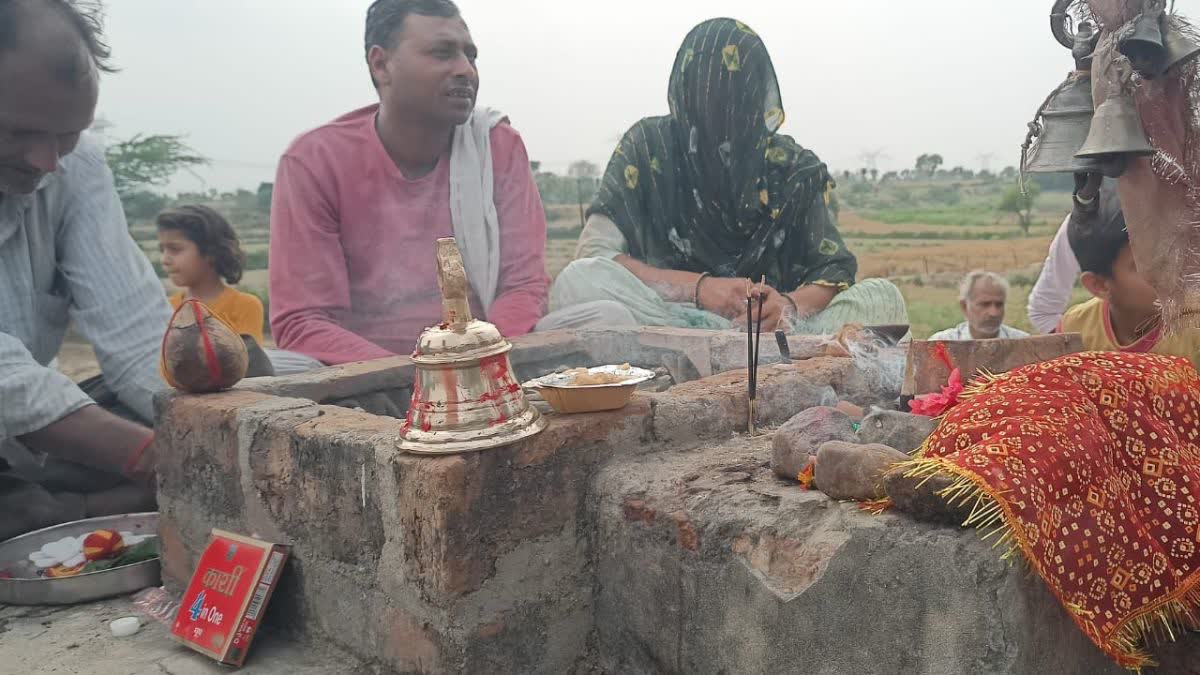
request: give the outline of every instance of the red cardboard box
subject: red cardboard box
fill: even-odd
[[[243,664],[265,608],[276,586],[289,551],[287,546],[265,542],[214,529],[187,590],[172,629],[172,634],[186,645],[225,664],[239,666]]]

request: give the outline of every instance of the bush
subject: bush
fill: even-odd
[[[255,288],[241,288],[242,291],[258,297],[262,304],[264,309],[264,336],[271,336],[270,319],[270,311],[269,294],[265,291]]]
[[[152,220],[167,207],[170,201],[166,196],[147,191],[139,191],[123,196],[121,200],[127,221]]]
[[[268,251],[264,250],[259,250],[247,254],[245,270],[260,270],[268,268]]]
[[[960,204],[962,200],[962,194],[956,187],[948,186],[935,186],[929,190],[928,197],[932,202],[954,206]]]

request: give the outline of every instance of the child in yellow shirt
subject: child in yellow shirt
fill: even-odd
[[[1062,319],[1057,332],[1082,334],[1085,349],[1089,351],[1115,351],[1150,353],[1188,358],[1196,365],[1200,356],[1200,331],[1187,329],[1167,336],[1160,322],[1160,310],[1156,292],[1138,271],[1130,246],[1120,202],[1114,185],[1106,182],[1092,205],[1077,203],[1068,226],[1068,241],[1083,271],[1081,282],[1095,298],[1069,309]]]
[[[176,309],[187,299],[195,298],[209,307],[214,314],[240,335],[251,336],[261,348],[264,338],[264,308],[258,297],[230,287],[241,280],[246,259],[235,231],[226,219],[213,209],[198,205],[186,205],[164,211],[156,219],[162,266],[172,283],[183,290],[168,299]]]

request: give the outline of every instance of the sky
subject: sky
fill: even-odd
[[[1019,163],[1019,147],[1035,110],[1073,66],[1070,55],[1049,33],[1050,0],[865,0],[837,2],[762,0],[457,0],[480,51],[480,104],[504,110],[543,169],[565,172],[570,162],[583,158],[604,167],[622,133],[642,116],[665,114],[667,81],[678,46],[691,27],[708,18],[732,15],[762,35],[779,75],[787,121],[782,130],[815,152],[836,171],[864,167],[863,152],[880,151],[880,170],[910,168],[920,153],[939,152],[949,166],[998,169]],[[213,164],[173,181],[172,190],[253,188],[272,179],[277,158],[295,136],[341,114],[376,101],[363,60],[363,21],[369,0],[107,0],[107,34],[120,72],[103,80],[98,114],[111,124],[107,137],[122,139],[141,133],[180,134]],[[1196,15],[1200,0],[1177,0],[1180,13]]]

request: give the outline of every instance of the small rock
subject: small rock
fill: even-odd
[[[906,454],[887,446],[877,444],[867,445],[838,441],[832,441],[821,445],[817,455],[815,473],[816,485],[831,498],[838,500],[870,501],[881,498],[885,494],[881,485],[884,472],[894,464],[909,459]]]
[[[842,441],[851,442],[856,440],[852,419],[843,412],[830,407],[814,407],[797,414],[777,430],[773,439],[772,470],[780,477],[795,480],[799,474],[812,460],[821,445],[829,441]]]
[[[841,401],[834,407],[838,410],[844,413],[854,421],[859,421],[864,417],[865,413],[863,408],[847,401]]]
[[[875,409],[863,419],[858,431],[859,441],[866,444],[883,444],[909,454],[922,446],[939,424],[932,418],[895,411],[879,409]]]
[[[958,507],[952,506],[936,493],[948,487],[954,482],[949,476],[935,475],[926,480],[920,477],[905,477],[901,471],[887,473],[882,480],[883,492],[892,500],[895,509],[909,515],[918,520],[955,526],[961,525],[969,515],[970,510],[966,506]]]

